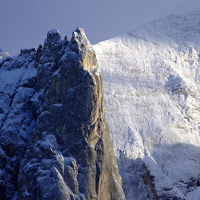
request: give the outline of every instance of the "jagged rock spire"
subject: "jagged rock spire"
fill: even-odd
[[[33,200],[36,199],[83,199],[92,200],[96,199],[103,200],[124,200],[125,198],[122,187],[109,130],[104,107],[104,103],[102,77],[97,71],[98,68],[95,54],[90,43],[87,38],[83,29],[76,29],[73,33],[72,39],[68,42],[66,39],[62,42],[59,32],[55,30],[49,32],[45,41],[44,46],[39,48],[37,52],[37,66],[38,70],[37,85],[37,92],[34,104],[38,111],[36,130],[29,145],[20,167],[19,182],[19,199]]]

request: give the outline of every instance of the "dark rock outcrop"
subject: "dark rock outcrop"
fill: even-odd
[[[73,34],[71,42],[66,39],[62,40],[60,35],[55,29],[49,32],[45,41],[44,46],[40,45],[37,51],[35,49],[27,50],[22,50],[19,56],[14,58],[8,57],[0,62],[1,68],[0,77],[4,73],[8,73],[8,77],[13,75],[0,90],[4,106],[0,110],[1,127],[0,142],[1,175],[0,190],[0,199],[8,199],[17,198],[21,200],[47,199],[72,200],[70,199],[105,200],[124,200],[125,198],[122,187],[109,130],[105,114],[103,91],[102,78],[98,71],[96,57],[91,45],[82,29],[77,29]],[[17,72],[17,80],[13,81],[14,76]],[[7,92],[4,91],[8,88]]]

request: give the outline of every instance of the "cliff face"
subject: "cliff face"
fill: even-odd
[[[2,144],[2,157],[5,161],[5,165],[0,168],[11,177],[13,184],[9,187],[5,184],[7,180],[3,180],[0,189],[4,191],[4,195],[0,199],[10,199],[14,194],[17,199],[64,199],[111,200],[120,200],[125,199],[114,153],[112,143],[105,114],[102,79],[99,73],[95,54],[82,29],[77,29],[73,34],[71,41],[66,38],[62,40],[60,34],[55,30],[49,32],[45,41],[44,46],[40,45],[37,51],[33,50],[23,50],[19,56],[23,57],[23,66],[20,62],[17,68],[12,66],[13,59],[7,60],[3,60],[0,74],[11,72],[14,70],[20,70],[19,79],[13,93],[7,98],[11,101],[8,103],[9,111],[3,119],[1,129],[5,126],[5,122],[9,121],[10,134],[1,132]],[[16,112],[22,118],[17,127],[12,124],[12,118],[8,120],[9,115],[13,112],[15,113],[11,117],[15,118]],[[14,173],[10,169],[6,169],[13,165],[16,169]],[[28,75],[23,74],[26,68]],[[16,96],[20,96],[15,102]],[[21,130],[24,125],[23,134]],[[5,132],[9,129],[5,127]],[[13,155],[9,155],[11,151]],[[15,177],[19,177],[17,181]],[[14,84],[9,83],[14,87]]]
[[[36,53],[34,49],[30,50],[22,51],[18,57],[5,57],[0,60],[0,129],[0,200],[10,199],[14,196],[16,196],[17,184],[17,179],[19,170],[19,166],[30,139],[32,135],[35,130],[35,125],[37,116],[34,111],[33,105],[31,101],[32,96],[36,93],[36,84],[37,70],[35,66],[35,57]]]

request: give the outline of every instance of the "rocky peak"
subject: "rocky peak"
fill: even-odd
[[[73,31],[72,38],[69,45],[71,49],[79,55],[82,60],[84,68],[85,66],[86,68],[86,69],[90,71],[91,67],[97,65],[97,62],[95,54],[93,49],[92,46],[87,38],[87,37],[83,29],[82,28],[77,28],[74,32]]]
[[[56,199],[69,200],[73,199],[82,200],[93,200],[97,199],[102,200],[124,200],[125,198],[122,187],[109,130],[104,107],[104,101],[102,77],[98,72],[98,68],[95,54],[90,43],[87,38],[83,29],[77,29],[73,34],[72,39],[68,42],[66,37],[62,40],[59,32],[55,30],[48,32],[44,45],[40,45],[38,49],[22,50],[19,56],[3,62],[0,72],[0,76],[7,77],[5,83],[2,87],[3,92],[8,85],[10,94],[2,92],[5,101],[7,113],[2,116],[2,122],[0,140],[1,153],[0,158],[2,162],[1,168],[4,172],[0,182],[0,199],[8,199],[17,198],[22,200],[47,199]],[[12,83],[12,78],[7,78],[14,74],[18,74],[18,79],[16,83]],[[17,116],[18,121],[14,125],[12,122],[13,116]]]
[[[61,40],[61,36],[59,31],[55,29],[50,30],[47,34],[47,40],[48,42],[53,44],[54,43],[59,43]]]

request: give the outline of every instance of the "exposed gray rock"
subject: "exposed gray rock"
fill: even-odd
[[[4,57],[0,62],[0,82],[1,80],[0,89],[0,200],[12,199],[17,189],[17,179],[19,168],[20,162],[24,155],[24,153],[30,138],[34,131],[35,127],[35,117],[32,112],[33,110],[32,105],[30,100],[36,91],[35,88],[35,82],[37,73],[37,69],[35,67],[35,50],[27,50],[26,52],[22,50],[18,57]]]
[[[38,110],[35,114],[37,116],[36,128],[20,167],[18,179],[18,197],[20,200],[49,199],[62,199],[68,200],[72,199],[103,200],[121,200],[125,199],[122,187],[109,130],[107,121],[105,115],[102,78],[98,71],[97,63],[95,54],[83,30],[78,28],[73,34],[71,41],[66,40],[62,41],[59,33],[54,30],[49,32],[45,41],[44,47],[40,46],[36,54],[36,64],[38,69],[37,84],[37,93],[32,97],[33,107]]]
[[[70,199],[83,200],[85,199],[90,200],[96,199],[103,200],[121,200],[125,199],[115,158],[111,139],[105,114],[104,105],[102,78],[98,71],[96,57],[91,45],[82,29],[77,29],[73,34],[71,41],[68,41],[66,36],[62,41],[60,34],[57,30],[52,30],[47,34],[47,38],[44,43],[40,45],[38,49],[22,49],[18,57],[11,57],[6,53],[0,50],[0,146],[0,200],[47,199],[66,200]]]

